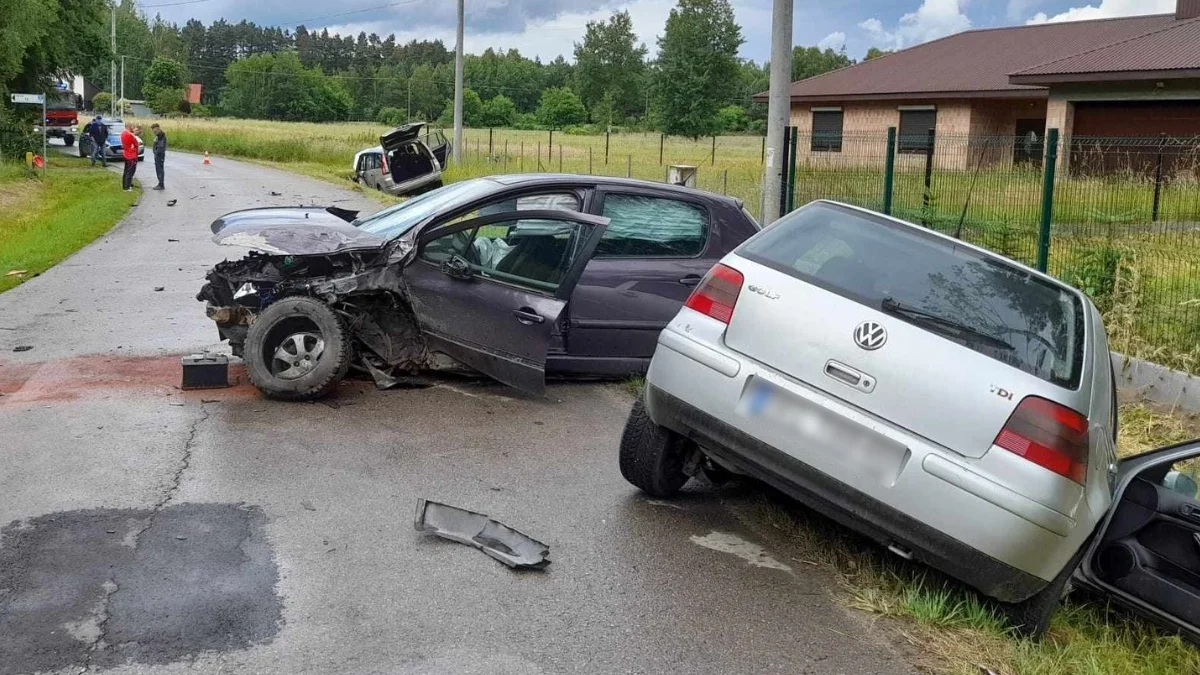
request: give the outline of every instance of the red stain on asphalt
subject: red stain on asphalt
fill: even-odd
[[[229,378],[232,386],[228,388],[184,391],[180,387],[182,376],[181,356],[143,357],[111,356],[106,355],[69,358],[40,363],[0,364],[0,406],[30,403],[48,403],[70,401],[87,398],[162,397],[180,402],[233,400],[260,397],[259,393],[249,383],[242,364],[230,365]]]

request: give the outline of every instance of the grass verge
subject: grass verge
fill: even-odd
[[[975,592],[927,567],[902,561],[826,519],[800,508],[785,498],[767,497],[753,507],[752,518],[783,532],[798,544],[803,556],[797,562],[830,571],[840,586],[842,600],[852,608],[887,618],[901,638],[912,646],[918,667],[927,672],[967,675],[1166,675],[1200,672],[1200,651],[1174,634],[1165,633],[1098,600],[1072,596],[1061,606],[1045,639],[1039,642],[1015,638],[997,616],[993,605]],[[1131,403],[1122,406],[1121,454],[1134,454],[1200,435],[1200,424],[1195,419],[1144,404]]]
[[[83,161],[65,157],[51,157],[45,179],[31,175],[23,164],[0,164],[0,292],[7,290],[45,271],[109,230],[126,214],[140,192],[126,193],[121,190],[119,175],[101,169],[88,167]]]

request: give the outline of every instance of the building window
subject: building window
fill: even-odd
[[[839,109],[813,109],[812,114],[811,152],[841,152],[842,148],[843,128],[843,111]]]
[[[901,109],[899,130],[898,149],[900,153],[924,154],[932,150],[929,141],[929,132],[936,128],[936,109],[929,108],[921,109]]]

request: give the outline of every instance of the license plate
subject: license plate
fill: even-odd
[[[773,431],[779,437],[787,440],[787,446],[794,446],[806,454],[813,454],[830,459],[841,466],[851,469],[876,482],[888,485],[894,483],[906,450],[905,446],[883,435],[757,377],[751,377],[739,403],[739,413]]]

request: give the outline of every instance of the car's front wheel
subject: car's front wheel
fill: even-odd
[[[64,137],[64,145],[67,147],[71,147],[75,142],[75,137],[72,135],[68,135]]]
[[[627,481],[653,497],[670,497],[679,491],[690,478],[683,470],[692,444],[683,437],[654,423],[646,412],[643,401],[640,397],[633,405],[620,442],[619,461],[620,471]]]
[[[263,311],[249,327],[243,352],[250,381],[268,397],[286,400],[315,400],[330,393],[347,372],[350,360],[350,345],[343,323],[328,305],[309,297],[288,297],[276,302]]]

